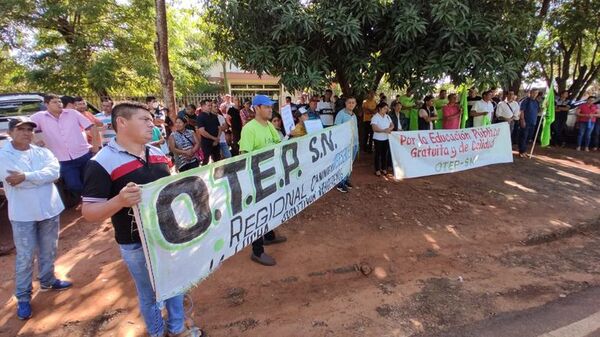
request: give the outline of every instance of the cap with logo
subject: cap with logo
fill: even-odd
[[[37,124],[27,117],[14,117],[9,120],[8,125],[8,130],[12,130],[17,127],[23,125],[28,124],[35,128],[37,127]]]

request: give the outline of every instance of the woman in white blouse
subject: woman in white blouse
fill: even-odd
[[[389,109],[387,103],[382,102],[377,105],[376,109],[377,113],[371,118],[371,125],[373,129],[373,138],[375,145],[374,165],[375,169],[376,176],[387,175],[387,169],[388,165],[387,161],[389,148],[389,135],[394,128],[393,122],[388,114]]]

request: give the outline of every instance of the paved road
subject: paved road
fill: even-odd
[[[593,287],[557,300],[542,306],[522,311],[501,314],[493,318],[481,321],[464,327],[456,328],[434,335],[424,335],[420,337],[600,337],[600,287]]]

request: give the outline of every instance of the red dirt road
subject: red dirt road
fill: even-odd
[[[260,337],[333,336],[408,336],[421,332],[432,332],[486,318],[500,312],[532,307],[600,282],[600,153],[577,153],[569,149],[548,149],[532,160],[515,159],[515,163],[491,166],[459,173],[396,182],[372,175],[371,157],[364,158],[355,165],[352,181],[357,187],[347,194],[332,191],[279,229],[290,240],[283,245],[266,247],[279,263],[274,267],[263,267],[250,261],[248,248],[232,258],[190,293],[189,316],[213,337],[255,336]],[[25,323],[15,318],[14,282],[14,254],[0,258],[0,336],[142,336],[145,330],[138,312],[134,286],[119,254],[110,224],[95,224],[84,221],[76,209],[63,214],[56,272],[74,281],[74,289],[60,293],[38,293],[38,283],[34,281],[33,318]]]

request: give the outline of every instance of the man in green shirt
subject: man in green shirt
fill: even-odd
[[[400,97],[399,100],[402,106],[401,110],[405,117],[410,120],[408,129],[411,131],[418,130],[418,110],[414,107],[416,107],[416,103],[413,94],[412,90],[413,89],[409,88],[406,90],[406,94]]]
[[[256,95],[251,102],[255,112],[255,118],[243,126],[239,143],[239,147],[240,153],[248,153],[268,146],[280,142],[280,138],[278,132],[270,121],[272,117],[272,107],[274,103],[267,96],[261,95]],[[276,236],[274,231],[270,231],[252,243],[252,249],[251,260],[266,266],[275,266],[276,260],[264,252],[264,245],[268,245],[280,243],[287,241],[287,238],[283,236]]]

